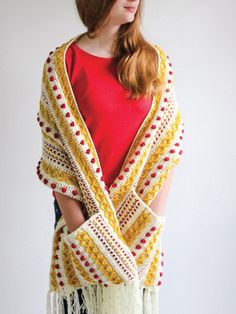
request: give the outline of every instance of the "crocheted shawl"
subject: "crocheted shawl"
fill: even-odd
[[[149,205],[156,196],[167,176],[169,170],[179,163],[183,151],[181,148],[184,130],[184,124],[174,94],[172,65],[167,54],[157,45],[153,45],[159,57],[159,77],[164,86],[154,97],[150,110],[139,129],[133,141],[119,174],[111,186],[107,188],[104,182],[100,162],[91,136],[75,100],[66,69],[65,54],[67,47],[79,37],[76,36],[50,52],[44,63],[42,77],[40,103],[37,117],[42,133],[42,154],[37,166],[37,176],[48,187],[84,203],[88,212],[88,219],[74,231],[69,233],[63,216],[61,216],[54,230],[50,271],[50,285],[47,295],[47,314],[63,312],[63,298],[68,302],[68,314],[77,313],[86,308],[88,314],[122,313],[149,314],[158,314],[158,293],[162,280],[163,255],[161,243],[161,235],[165,221],[165,216],[160,216],[153,212]],[[83,292],[83,300],[80,304],[76,291],[79,287]]]

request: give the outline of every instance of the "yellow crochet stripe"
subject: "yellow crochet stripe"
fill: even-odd
[[[138,182],[138,186],[141,187],[143,183],[143,181],[147,178],[149,174],[154,168],[156,164],[157,164],[167,151],[174,140],[176,136],[176,134],[181,124],[181,115],[179,109],[174,120],[172,124],[170,129],[168,129],[166,133],[164,138],[162,139],[160,143],[156,149],[149,158],[145,165]]]
[[[115,284],[118,284],[122,282],[121,278],[110,263],[108,261],[104,254],[100,251],[94,241],[89,235],[86,231],[82,231],[78,234],[77,239],[84,248],[85,250],[93,261],[94,264],[98,266],[99,271],[101,272],[103,276],[107,278],[109,282],[111,282]]]
[[[76,161],[80,166],[85,176],[86,174],[86,179],[97,200],[100,205],[101,210],[103,210],[105,216],[108,220],[110,224],[113,228],[118,237],[123,241],[123,238],[119,228],[119,226],[116,215],[112,210],[100,186],[91,170],[91,169],[83,153],[78,146],[74,137],[75,135],[68,131],[68,127],[66,119],[57,105],[56,100],[49,84],[48,78],[44,83],[54,112],[57,118],[58,122],[60,126],[63,131],[63,134],[66,139],[67,143],[70,143],[70,148]],[[59,82],[62,84],[63,92],[68,102],[68,105],[72,107],[71,109],[72,113],[75,110],[74,105],[71,101],[68,88],[65,79],[62,79],[62,82]],[[58,74],[59,72],[59,77],[64,75],[64,69],[59,62],[62,60],[56,60],[56,67]],[[75,115],[76,121],[80,127],[80,122]]]
[[[63,172],[63,171],[48,164],[47,163],[43,158],[40,165],[42,170],[42,171],[48,175],[53,179],[54,179],[56,183],[59,182],[64,182],[68,185],[71,185],[79,189],[77,179],[73,176],[67,173],[68,172]]]
[[[148,212],[144,210],[138,217],[128,230],[125,232],[124,237],[125,240],[128,246],[130,247],[135,240],[136,240],[138,236],[142,231],[149,222],[150,224],[151,218],[151,214]]]
[[[111,197],[114,206],[116,209],[118,205],[126,194],[127,194],[130,189],[130,187],[133,183],[135,179],[136,178],[140,168],[141,168],[144,161],[148,152],[151,142],[148,142],[144,151],[142,155],[139,159],[135,166],[130,173],[126,181],[123,182],[126,184],[122,184],[120,188],[115,192],[114,193]]]
[[[42,100],[40,100],[40,105],[39,112],[41,120],[45,123],[49,125],[51,129],[51,133],[53,133],[57,132],[57,127],[54,121],[53,122],[53,118],[47,107],[44,106],[46,105],[44,105]]]
[[[52,162],[57,164],[56,165],[55,168],[58,168],[61,163],[64,168],[63,171],[68,172],[68,173],[72,171],[70,163],[66,156],[60,151],[62,150],[57,150],[59,149],[50,143],[49,145],[47,142],[44,142],[43,147],[44,156],[45,154],[50,160],[50,158],[54,160],[54,159],[57,160]]]
[[[73,262],[76,269],[80,274],[83,278],[84,279],[88,282],[92,284],[97,282],[86,272],[86,271],[84,267],[75,254],[68,246],[65,242],[65,246],[67,246],[67,253],[69,254],[68,258],[70,258]],[[61,253],[64,254],[65,254],[65,252]]]
[[[146,279],[144,280],[144,284],[148,286],[153,286],[155,278],[156,278],[157,274],[156,272],[157,272],[159,258],[160,252],[160,251],[159,247],[156,251],[156,252],[150,266],[146,276]]]
[[[81,282],[78,278],[73,266],[72,262],[70,258],[69,259],[70,255],[69,249],[65,242],[63,243],[62,254],[62,261],[66,276],[68,284],[74,287],[76,287],[81,286]]]
[[[123,164],[121,172],[126,164],[126,160],[127,160],[132,156],[134,152],[137,148],[137,144],[140,143],[141,139],[143,135],[147,130],[155,115],[158,109],[163,89],[163,87],[159,91],[154,97],[154,106],[152,106],[151,110],[148,116],[145,120],[143,127],[139,129],[138,133],[137,133]],[[135,179],[148,150],[148,145],[144,151],[143,156],[140,156],[140,160],[135,166],[132,172],[127,178],[127,180],[122,182],[121,186],[116,190],[112,196],[112,200],[114,207],[118,206],[120,200],[122,200],[124,196],[129,190]],[[164,85],[163,83],[165,79],[166,69],[166,56],[164,52],[160,47],[156,45],[156,49],[159,54],[159,76],[161,84]]]
[[[143,264],[150,256],[151,252],[153,249],[161,230],[162,226],[161,226],[155,233],[152,238],[148,244],[145,248],[143,252],[136,258],[136,264],[139,266]]]
[[[50,286],[51,290],[58,290],[59,288],[59,286],[57,282],[55,270],[55,263],[56,247],[58,246],[59,242],[58,237],[59,239],[60,234],[59,233],[60,231],[56,232],[55,231],[53,238],[53,242],[52,253],[50,267],[50,277],[49,275]]]

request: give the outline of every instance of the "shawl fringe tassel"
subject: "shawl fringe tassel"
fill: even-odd
[[[76,289],[62,296],[59,291],[49,290],[47,294],[47,314],[65,314],[64,302],[66,301],[67,305],[67,314],[118,314],[159,314],[158,293],[158,287],[141,287],[136,283],[131,283],[127,284],[123,283],[118,285],[112,285],[105,287],[102,285],[88,285],[80,288],[82,291],[82,303],[78,296],[78,292]]]

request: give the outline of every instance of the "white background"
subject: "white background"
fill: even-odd
[[[234,0],[218,1],[209,0],[201,1],[186,0],[172,1],[146,0],[143,24],[143,33],[145,38],[161,46],[168,54],[172,60],[175,79],[176,96],[185,122],[184,154],[181,163],[176,170],[166,210],[167,221],[163,235],[165,259],[163,285],[160,291],[160,314],[232,314],[236,312],[236,300],[235,295],[236,285],[235,220],[236,216],[235,195],[235,112],[236,34],[235,12],[236,6]],[[80,21],[73,1],[45,1],[0,1],[1,71],[0,81],[1,91],[1,113],[0,117],[1,137],[1,199],[1,245],[0,276],[1,314],[41,314],[46,313],[45,305],[48,282],[54,219],[52,192],[37,179],[36,168],[41,152],[41,136],[36,117],[39,104],[41,74],[43,62],[50,51],[69,39],[85,30]]]

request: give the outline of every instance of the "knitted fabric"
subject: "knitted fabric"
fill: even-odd
[[[63,215],[59,220],[54,231],[51,257],[49,290],[47,296],[47,314],[63,312],[63,298],[68,301],[68,314],[78,313],[82,307],[90,314],[115,313],[158,314],[158,292],[162,283],[163,267],[163,257],[161,236],[165,221],[165,216],[159,216],[149,207],[167,177],[169,170],[179,163],[183,152],[182,147],[184,128],[184,122],[175,98],[172,66],[166,53],[157,45],[153,45],[159,59],[159,75],[164,87],[153,99],[151,107],[136,135],[119,174],[109,188],[105,185],[99,159],[92,139],[76,103],[66,70],[65,53],[69,45],[77,39],[77,35],[49,53],[43,67],[40,103],[37,119],[42,130],[42,152],[37,168],[37,174],[40,181],[50,188],[84,203],[88,212],[88,219],[74,231],[69,233]],[[83,290],[83,305],[79,304],[77,292],[78,287]]]

